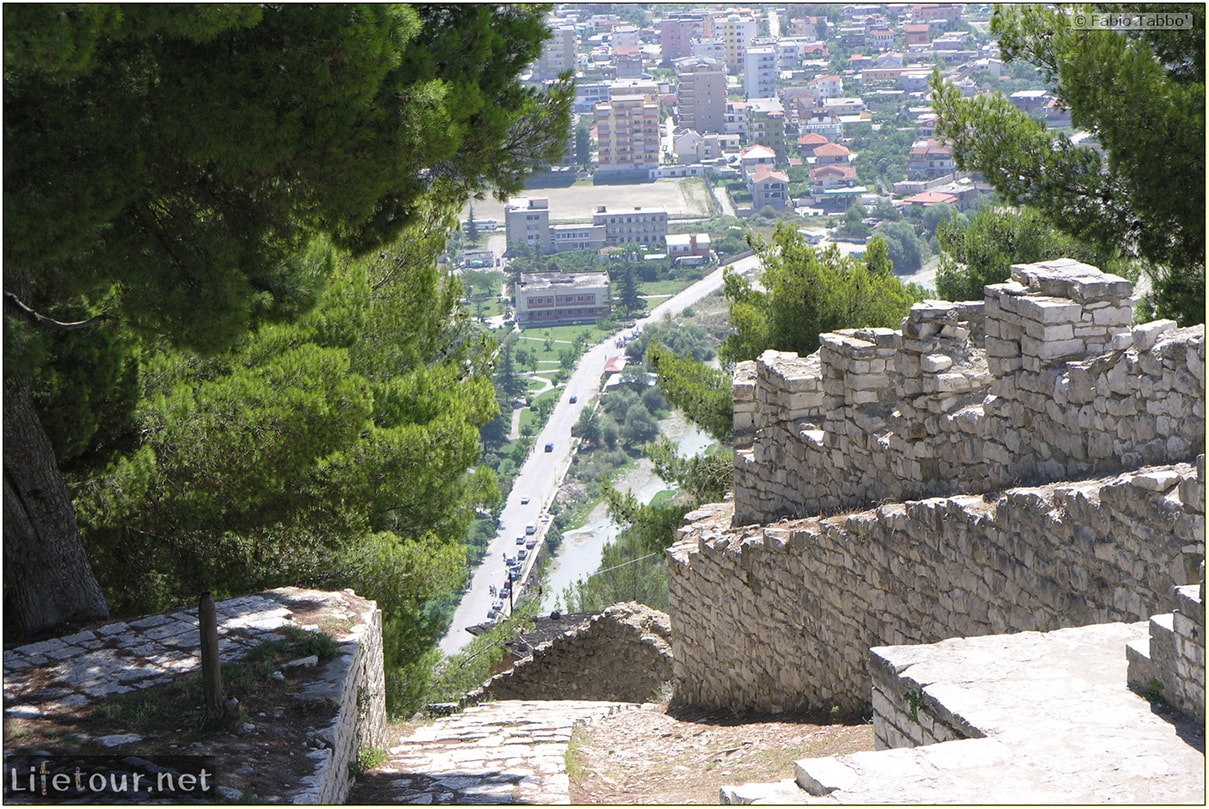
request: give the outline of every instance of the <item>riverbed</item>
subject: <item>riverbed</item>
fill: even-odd
[[[578,581],[585,579],[599,569],[604,548],[614,540],[621,528],[609,518],[606,504],[602,501],[589,513],[583,525],[564,533],[562,543],[552,557],[545,576],[542,601],[542,611],[566,607],[563,591]],[[620,490],[631,492],[642,504],[648,504],[659,492],[675,488],[655,475],[651,462],[644,457],[613,481]],[[661,433],[671,441],[681,456],[697,455],[715,442],[711,437],[677,413],[660,422]]]

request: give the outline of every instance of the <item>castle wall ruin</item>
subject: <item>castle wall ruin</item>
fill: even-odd
[[[1204,328],[1179,329],[1168,320],[1130,327],[1131,284],[1075,261],[1014,266],[1011,282],[987,287],[984,303],[923,303],[913,308],[900,330],[862,329],[823,335],[820,351],[809,357],[771,352],[735,371],[736,478],[734,500],[695,511],[668,554],[676,699],[694,705],[778,711],[801,707],[857,708],[870,699],[869,648],[1115,621],[1139,621],[1174,607],[1172,587],[1195,580],[1204,554]]]

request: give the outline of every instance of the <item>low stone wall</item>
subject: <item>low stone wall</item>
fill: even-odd
[[[802,707],[856,709],[869,701],[868,651],[872,646],[936,642],[948,637],[999,634],[1116,621],[1134,622],[1173,608],[1172,586],[1195,580],[1204,549],[1203,459],[1196,468],[1189,464],[1158,466],[1104,478],[1012,489],[994,497],[958,496],[897,503],[842,516],[784,521],[765,526],[733,526],[733,506],[719,503],[693,513],[669,552],[669,588],[676,699],[693,705],[778,711]]]
[[[642,703],[656,699],[664,685],[672,679],[669,620],[667,615],[635,603],[616,604],[588,620],[584,624],[534,648],[532,655],[520,661],[510,670],[494,677],[481,688],[481,696],[494,699],[593,700]]]
[[[809,357],[771,351],[736,369],[734,380],[736,452],[735,524],[746,524],[870,507],[876,503],[964,493],[994,492],[1022,482],[1052,482],[1133,469],[1146,465],[1191,461],[1205,444],[1204,326],[1181,329],[1168,320],[1131,328],[1132,288],[1128,281],[1068,259],[1013,267],[1011,282],[986,287],[986,301],[959,303],[930,301],[914,306],[900,329],[856,329],[821,335],[821,349]]]
[[[375,604],[348,590],[336,592],[281,588],[216,603],[220,655],[224,663],[239,660],[265,641],[281,639],[277,631],[286,626],[325,632],[339,645],[339,655],[321,665],[318,675],[290,697],[302,705],[323,706],[307,712],[318,720],[308,738],[296,739],[313,766],[313,774],[273,795],[273,761],[239,761],[248,773],[218,772],[219,787],[228,801],[249,785],[261,799],[292,804],[343,803],[352,785],[350,766],[357,762],[360,749],[387,746],[381,614]],[[4,650],[4,719],[38,720],[70,713],[106,698],[163,684],[200,666],[197,610],[190,609],[106,624],[67,636]],[[81,750],[130,754],[176,740],[144,739],[136,733],[81,742]],[[214,739],[192,748],[197,755],[216,755],[221,752],[222,739]],[[258,724],[273,725],[270,717],[248,717],[253,728]],[[244,784],[244,775],[263,783]]]

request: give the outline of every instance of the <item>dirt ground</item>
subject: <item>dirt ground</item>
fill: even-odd
[[[549,198],[552,223],[573,220],[590,220],[597,206],[604,205],[611,211],[639,206],[647,209],[664,208],[671,217],[687,216],[707,216],[709,211],[708,194],[700,178],[665,178],[645,183],[606,185],[580,185],[561,188],[537,188],[528,190],[517,196],[528,198]],[[476,200],[460,213],[464,220],[472,206],[476,219],[495,218],[501,231],[504,227],[504,204],[490,197],[483,200]]]
[[[769,783],[793,778],[795,760],[873,750],[873,732],[870,724],[829,724],[819,716],[746,717],[669,709],[665,706],[648,705],[637,711],[621,711],[593,725],[576,729],[568,758],[571,804],[719,804],[720,787],[750,783]]]

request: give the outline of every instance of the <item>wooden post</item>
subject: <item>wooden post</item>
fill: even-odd
[[[200,596],[198,608],[202,677],[206,715],[212,717],[222,716],[224,709],[223,687],[221,675],[215,605],[208,591]]]

